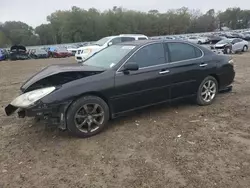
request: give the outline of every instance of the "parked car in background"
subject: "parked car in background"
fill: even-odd
[[[0,49],[0,61],[6,60],[8,57],[8,52],[4,49]]]
[[[164,36],[163,39],[171,40],[175,40],[177,38],[173,36]]]
[[[188,38],[188,41],[196,44],[204,44],[209,42],[209,39],[206,37],[200,37],[192,36]]]
[[[67,49],[65,48],[59,48],[57,49],[53,52],[52,57],[57,58],[63,58],[72,56],[72,53],[67,51]]]
[[[78,48],[76,55],[75,53],[75,58],[78,63],[85,61],[88,58],[92,56],[101,50],[109,46],[123,42],[129,41],[140,40],[144,40],[148,39],[148,37],[144,35],[138,34],[121,34],[121,35],[105,37],[95,42],[88,46]]]
[[[30,57],[35,59],[48,58],[49,56],[47,51],[43,49],[33,49],[29,51],[29,55]]]
[[[242,39],[238,38],[233,38],[229,39],[225,39],[220,41],[210,48],[217,50],[219,50],[223,51],[223,53],[227,54],[240,52],[244,52],[248,50],[248,42]]]
[[[249,41],[250,41],[250,32],[244,32],[242,33],[244,37],[244,40]]]
[[[12,60],[24,60],[29,59],[29,56],[27,52],[26,51],[26,47],[25,47],[21,45],[15,45],[10,48],[9,59]]]
[[[231,34],[233,33],[227,32],[223,34],[226,36],[224,37],[229,38],[236,38]]]
[[[208,43],[211,44],[215,44],[220,41],[224,39],[226,39],[226,37],[225,36],[211,35],[206,36],[208,37]]]
[[[75,45],[71,45],[66,47],[67,51],[71,53],[73,55],[75,55],[77,51],[78,48],[80,48]]]
[[[48,51],[48,53],[49,57],[58,58],[63,58],[72,56],[72,53],[68,52],[66,48],[50,47]]]
[[[230,34],[234,37],[232,38],[239,38],[244,39],[244,35],[241,33],[232,33]]]
[[[59,128],[64,130],[68,129],[73,134],[80,137],[90,137],[100,132],[106,127],[109,120],[123,115],[129,112],[153,105],[174,101],[178,99],[189,98],[193,98],[198,104],[203,106],[213,104],[218,92],[229,88],[235,77],[233,62],[230,56],[215,55],[212,51],[199,45],[179,40],[145,40],[143,41],[132,41],[113,45],[101,51],[87,60],[83,64],[53,65],[48,67],[39,72],[24,83],[21,88],[22,94],[12,101],[4,110],[8,116],[14,113],[18,109],[19,117],[34,116],[49,121],[50,124],[58,124]]]

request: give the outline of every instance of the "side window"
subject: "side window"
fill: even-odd
[[[199,49],[195,47],[194,46],[196,57],[197,58],[202,56],[202,51]]]
[[[235,39],[230,43],[235,44],[238,42],[237,39]]]
[[[122,37],[121,40],[121,42],[134,41],[136,39],[133,37]]]
[[[145,37],[138,37],[138,40],[147,40],[147,38]]]
[[[152,44],[144,47],[135,53],[129,60],[129,62],[136,62],[140,68],[157,65],[162,64],[166,63],[165,62],[164,50],[163,45],[162,43],[158,43],[156,44]]]
[[[113,39],[109,42],[112,42],[112,46],[114,44],[121,43],[121,37],[117,37]]]
[[[185,60],[201,57],[202,56],[202,52],[197,48],[189,44],[185,43],[179,43],[175,42],[177,43],[167,43],[170,55],[170,59],[172,63],[173,62]]]

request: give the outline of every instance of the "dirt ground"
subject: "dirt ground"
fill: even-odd
[[[170,106],[163,105],[154,107],[133,113],[129,116],[111,121],[107,129],[100,134],[88,139],[81,139],[70,136],[67,132],[63,132],[52,128],[45,128],[42,122],[37,123],[32,119],[18,119],[14,117],[7,117],[0,109],[0,188],[14,188],[18,187],[27,188],[76,188],[111,188],[115,187],[136,188],[142,187],[147,188],[185,188],[246,188],[250,186],[250,52],[239,55],[234,55],[237,73],[232,92],[218,95],[217,99],[214,104],[206,107],[201,107],[189,102],[181,103]],[[21,84],[33,74],[49,64],[75,62],[73,58],[63,59],[32,60],[11,62],[0,62],[0,104],[2,108],[18,95]]]

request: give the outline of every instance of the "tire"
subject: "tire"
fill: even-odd
[[[225,48],[225,53],[227,54],[231,54],[232,52],[232,50],[228,47]]]
[[[201,83],[198,90],[197,95],[196,101],[198,105],[204,106],[212,104],[216,97],[218,92],[218,84],[217,80],[213,77],[211,76],[209,76],[205,78]],[[211,86],[209,91],[204,88],[209,86],[209,85]],[[208,96],[208,98],[207,99],[209,99],[209,97],[210,95],[211,99],[210,100],[206,100],[206,99],[205,100],[206,96]],[[212,89],[212,87],[214,84],[214,89]]]
[[[200,41],[198,41],[198,44],[201,45],[203,43]]]
[[[81,98],[80,98],[71,104],[68,110],[66,115],[67,127],[70,133],[74,135],[79,137],[84,138],[90,137],[99,133],[105,128],[107,123],[109,119],[109,108],[106,102],[100,98],[96,96],[85,96]],[[98,106],[95,111],[97,112],[95,114],[90,112],[94,110],[95,106]],[[88,113],[86,110],[90,111]],[[85,107],[87,106],[87,110]],[[98,124],[95,123],[98,122]],[[88,125],[91,124],[91,126]],[[104,115],[99,115],[102,114]],[[90,129],[93,128],[92,130]]]
[[[242,50],[242,52],[246,52],[248,50],[248,46],[246,45],[245,45]]]

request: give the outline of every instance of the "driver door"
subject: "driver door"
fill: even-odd
[[[122,70],[117,72],[115,76],[115,95],[111,98],[112,102],[111,102],[114,113],[117,114],[125,112],[165,101],[168,101],[170,97],[170,75],[168,69],[167,51],[164,48],[163,43],[154,43],[146,46],[138,50],[132,57],[128,59],[127,63],[137,63],[140,69],[136,71],[130,71],[126,75]]]
[[[240,39],[234,39],[233,42],[233,51],[237,52],[242,50],[243,48],[242,44],[241,46],[241,41],[243,40]]]

